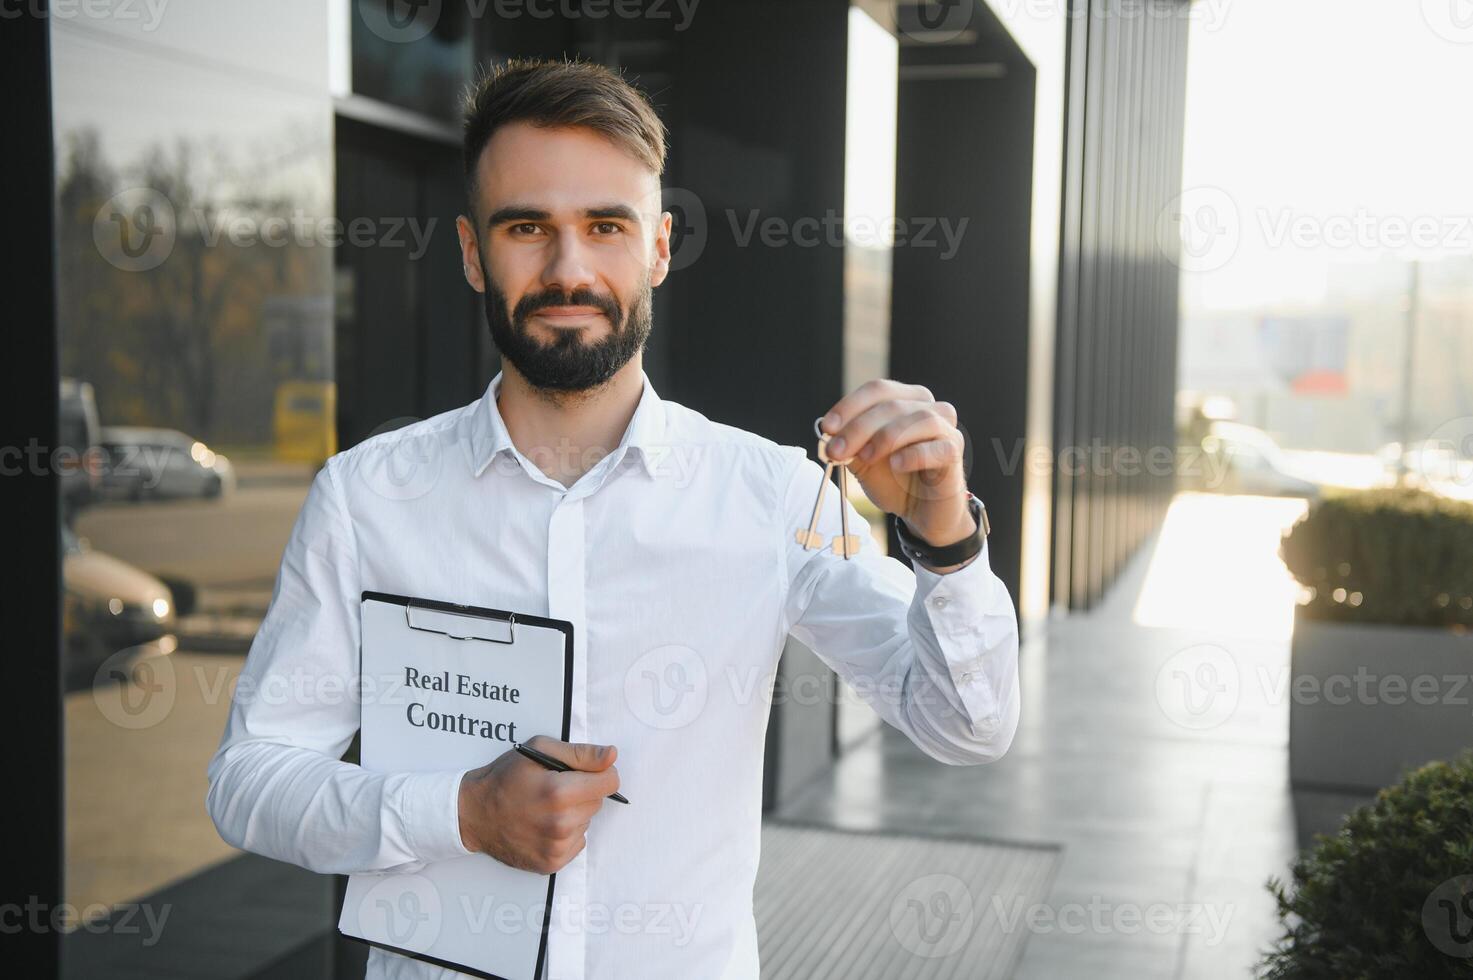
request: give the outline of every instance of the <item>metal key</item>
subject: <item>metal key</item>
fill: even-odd
[[[817,454],[826,465],[808,529],[799,529],[795,534],[796,541],[807,550],[822,547],[822,537],[816,530],[825,494],[830,482],[832,472],[837,468],[839,472],[840,486],[841,535],[834,538],[831,543],[832,550],[847,559],[860,548],[859,536],[848,534],[848,469],[846,464],[828,457],[827,448],[831,436],[821,431],[821,418],[815,421],[814,429],[819,438]]]
[[[837,464],[827,456],[826,446],[830,437],[819,431],[820,438],[817,456],[826,464],[809,525],[806,529],[799,529],[795,536],[797,541],[806,550],[816,549],[822,546],[822,538],[816,530],[825,494],[830,482],[830,477]]]
[[[849,502],[848,479],[849,473],[847,465],[838,463],[840,491],[841,535],[832,540],[833,553],[840,554],[846,561],[852,553],[858,553],[860,546],[860,536],[850,534],[848,522]]]

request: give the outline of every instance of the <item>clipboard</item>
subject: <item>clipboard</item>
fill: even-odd
[[[563,741],[569,740],[574,656],[573,624],[567,620],[365,590],[360,599],[360,763],[364,769],[385,772],[437,771],[481,766],[535,734],[556,732]],[[432,863],[413,873],[371,873],[350,875],[338,928],[348,938],[486,980],[543,980],[556,877],[511,868],[483,853]],[[505,927],[512,919],[522,919],[516,930]]]

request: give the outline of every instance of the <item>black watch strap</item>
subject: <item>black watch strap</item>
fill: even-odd
[[[967,538],[943,547],[933,546],[913,534],[901,518],[891,515],[902,553],[913,563],[917,562],[932,567],[945,567],[963,563],[981,552],[990,529],[985,508],[979,499],[968,491],[967,504],[977,524],[977,531]]]

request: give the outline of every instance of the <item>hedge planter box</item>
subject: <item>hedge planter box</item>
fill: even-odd
[[[1291,650],[1290,701],[1290,774],[1295,787],[1371,791],[1399,782],[1406,768],[1437,760],[1450,760],[1473,745],[1473,634],[1450,629],[1329,622],[1308,618],[1296,610]]]

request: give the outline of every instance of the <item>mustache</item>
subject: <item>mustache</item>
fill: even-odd
[[[512,315],[514,322],[521,323],[532,314],[543,309],[562,306],[585,306],[599,309],[616,329],[623,321],[622,309],[615,298],[594,293],[591,289],[579,288],[567,294],[554,290],[526,296],[517,303]]]

